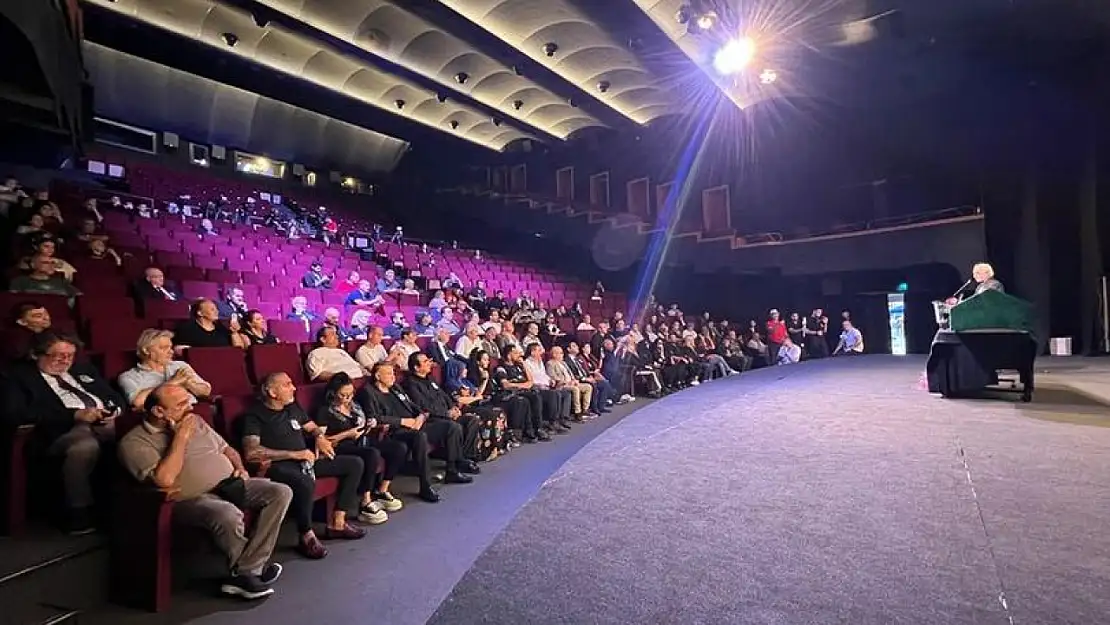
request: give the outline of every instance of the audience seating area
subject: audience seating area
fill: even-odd
[[[223,299],[231,287],[241,289],[250,307],[262,311],[279,343],[250,347],[190,348],[181,357],[212,385],[211,403],[197,404],[197,413],[235,444],[237,420],[249,404],[258,382],[270,372],[287,372],[298,386],[297,401],[307,407],[318,404],[324,384],[309,384],[304,364],[311,338],[322,323],[286,319],[293,297],[305,297],[311,310],[322,318],[326,307],[342,310],[344,326],[357,306],[344,310],[346,292],[302,288],[302,278],[312,262],[319,262],[339,283],[352,270],[373,281],[386,267],[398,266],[428,289],[418,296],[387,294],[385,309],[375,311],[374,322],[384,326],[391,311],[402,311],[410,324],[443,280],[454,274],[469,286],[483,279],[490,296],[502,289],[510,299],[526,290],[543,306],[579,304],[599,317],[624,308],[624,297],[607,295],[603,303],[589,300],[591,287],[533,266],[467,250],[425,249],[424,245],[381,243],[372,261],[333,242],[288,238],[264,227],[217,222],[218,236],[200,236],[196,231],[199,220],[162,213],[146,219],[131,211],[104,209],[102,227],[110,245],[122,258],[121,265],[58,252],[76,267],[74,284],[82,293],[73,299],[51,294],[0,293],[0,307],[7,312],[28,301],[40,302],[51,313],[52,329],[73,332],[84,340],[78,359],[94,364],[105,379],[113,382],[135,364],[136,337],[146,328],[172,329],[189,316],[189,302],[197,298]],[[171,533],[172,496],[121,478],[113,488],[111,588],[117,601],[158,611],[166,609],[170,600],[170,572],[174,543],[189,539]],[[27,444],[34,426],[16,428],[6,440],[5,529],[18,536],[27,524]],[[212,197],[245,191],[243,184],[232,190],[223,183],[194,176],[149,175],[133,167],[139,193],[167,202],[184,193]],[[150,266],[160,268],[183,296],[177,301],[135,299],[131,290]],[[64,185],[52,196],[69,222],[80,222],[85,195],[78,189]],[[336,506],[336,478],[320,478],[315,493],[329,512]],[[367,230],[371,224],[336,214],[343,228]],[[117,424],[120,435],[142,418],[131,411]],[[364,341],[351,340],[343,347],[353,355]],[[8,326],[0,332],[0,342],[17,330]],[[429,338],[421,337],[417,343],[425,350]],[[432,376],[441,380],[438,366]]]

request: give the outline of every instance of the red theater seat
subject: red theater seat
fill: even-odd
[[[236,347],[210,347],[198,348],[194,347],[185,351],[185,359],[196,371],[199,375],[212,385],[212,395],[221,395],[250,393],[253,387],[247,373],[244,351]]]
[[[296,385],[301,386],[305,381],[304,366],[297,345],[293,343],[281,343],[270,345],[257,345],[250,348],[247,353],[248,369],[252,379],[257,384],[268,374],[279,371],[287,373]]]

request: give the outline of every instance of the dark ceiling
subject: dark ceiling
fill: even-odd
[[[875,125],[877,138],[913,142],[919,137],[882,132],[883,125],[898,118],[943,123],[971,111],[1002,110],[985,116],[1001,126],[1014,121],[1005,111],[1016,93],[1036,89],[1067,105],[1102,101],[1109,12],[1097,3],[1068,0],[803,0],[790,3],[762,0],[371,0],[87,0],[86,37],[95,43],[410,142],[416,150],[450,148],[464,159],[512,149],[526,142],[562,147],[584,135],[600,133],[635,134],[661,120],[682,120],[696,112],[701,101],[727,96],[746,107],[805,101],[819,103],[823,122]],[[771,66],[781,78],[774,85],[747,78],[725,81],[715,74],[710,59],[731,33],[754,31],[761,50],[749,73]],[[713,10],[720,17],[713,31],[692,35],[674,18],[683,5],[694,12]]]

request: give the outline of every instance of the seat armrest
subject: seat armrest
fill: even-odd
[[[385,439],[388,434],[390,428],[389,424],[383,424],[371,429],[369,433],[369,437],[380,441]]]

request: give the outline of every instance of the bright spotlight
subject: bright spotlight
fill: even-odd
[[[745,69],[755,56],[756,48],[755,43],[751,38],[746,37],[730,41],[717,52],[714,58],[714,67],[722,75],[734,74]]]
[[[769,85],[777,80],[777,72],[771,69],[764,69],[759,76],[760,82],[765,85]]]

